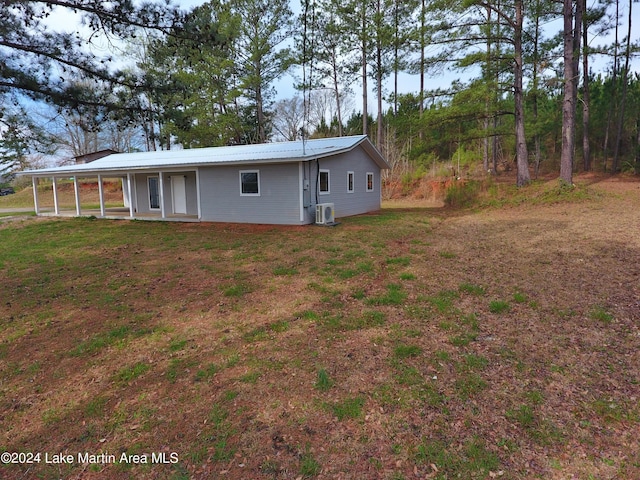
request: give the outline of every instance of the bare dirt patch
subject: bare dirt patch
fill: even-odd
[[[0,309],[0,417],[4,427],[0,443],[7,452],[66,453],[75,457],[73,464],[0,465],[2,478],[257,478],[272,479],[323,478],[513,478],[640,478],[639,438],[640,406],[640,184],[632,179],[590,176],[577,179],[584,196],[465,211],[396,204],[374,215],[345,219],[335,228],[31,219],[2,226],[0,264],[5,281]],[[143,455],[176,453],[177,463],[120,462],[121,455]],[[76,462],[81,452],[114,454],[118,462]]]

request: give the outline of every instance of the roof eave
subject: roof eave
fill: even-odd
[[[124,175],[128,173],[132,173],[151,170],[156,171],[171,171],[194,170],[201,167],[210,167],[236,165],[258,165],[271,164],[294,163],[302,161],[308,161],[326,155],[310,155],[306,157],[282,159],[245,160],[239,161],[206,162],[185,164],[150,165],[125,167],[115,167],[111,166],[76,169],[59,169],[55,168],[23,171],[16,174],[23,176],[42,177],[44,178],[49,177],[94,176],[100,174]]]
[[[366,135],[362,135],[356,142],[343,148],[324,151],[307,151],[302,155],[284,158],[251,159],[210,162],[205,161],[180,164],[153,164],[141,166],[121,167],[116,167],[109,165],[103,167],[95,164],[101,160],[86,164],[82,164],[75,168],[69,166],[19,172],[18,175],[42,178],[79,176],[83,177],[101,175],[112,175],[119,176],[144,171],[170,171],[193,170],[202,167],[210,167],[236,165],[257,165],[294,163],[308,161],[343,154],[348,152],[359,146],[363,148],[380,168],[389,170],[390,166]]]

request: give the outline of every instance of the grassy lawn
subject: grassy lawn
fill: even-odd
[[[583,188],[580,195],[469,210],[389,208],[378,214],[348,218],[335,228],[28,218],[0,223],[0,272],[2,279],[0,310],[0,450],[42,454],[38,463],[0,465],[0,478],[228,479],[367,478],[501,479],[640,478],[640,286],[637,275],[640,252],[639,183],[607,183]],[[46,463],[44,453],[72,455],[69,463]]]

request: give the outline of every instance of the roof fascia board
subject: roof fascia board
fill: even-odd
[[[360,143],[365,150],[379,167],[383,169],[390,169],[391,167],[389,164],[372,142],[366,138],[367,141],[364,141]]]

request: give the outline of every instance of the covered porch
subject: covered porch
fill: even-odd
[[[131,219],[198,222],[201,218],[198,170],[182,171],[109,172],[104,174],[60,175],[32,175],[35,214],[41,216],[63,216],[68,217],[91,216],[110,219]],[[115,181],[120,183],[120,200],[107,202],[105,196],[105,183],[112,185]],[[68,184],[71,179],[73,190],[73,206],[61,203],[60,184]],[[53,202],[44,200],[45,193],[39,187],[43,179],[50,179]],[[94,194],[87,195],[87,185],[97,189],[97,202]],[[85,197],[92,197],[89,204]]]

